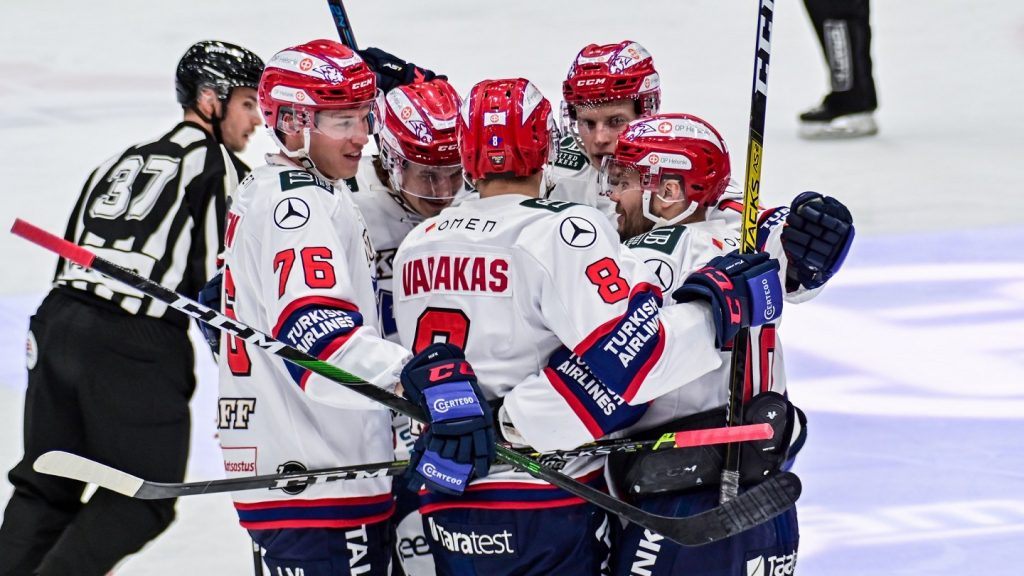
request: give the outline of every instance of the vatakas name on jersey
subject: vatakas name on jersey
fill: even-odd
[[[681,378],[694,378],[717,367],[720,360],[714,345],[709,311],[702,305],[679,307],[667,317],[659,312],[661,294],[646,266],[621,246],[607,219],[592,207],[515,195],[468,200],[417,226],[402,245],[395,260],[396,315],[401,341],[417,351],[441,339],[463,347],[487,399],[504,401],[503,408],[534,448],[543,449],[567,447],[561,440],[560,422],[547,419],[547,407],[535,403],[537,391],[551,389],[543,372],[554,352],[566,346],[585,359],[624,400],[641,403],[666,392]],[[522,507],[565,505],[567,495],[557,490],[536,489],[542,483],[521,472],[493,468],[488,478],[476,479],[461,498],[453,500],[430,494],[423,511],[439,506],[487,506],[489,502],[513,502]],[[602,460],[586,458],[569,464],[564,472],[588,482],[599,479]],[[663,350],[677,348],[687,353],[668,355]]]
[[[185,121],[160,138],[134,146],[103,163],[89,176],[70,219],[64,239],[88,247],[100,256],[179,293],[194,297],[216,270],[216,257],[223,237],[227,195],[237,183],[238,173],[249,169],[195,123]],[[164,304],[93,271],[60,259],[54,279],[55,284],[87,292],[106,300],[130,313],[168,319],[184,327],[188,318]]]
[[[224,313],[318,358],[341,367],[378,386],[392,387],[409,354],[405,349],[380,337],[374,283],[374,256],[363,221],[344,184],[335,186],[275,155],[268,165],[256,169],[238,188],[229,216],[225,242]],[[393,455],[390,412],[377,403],[324,378],[256,350],[247,350],[239,339],[228,336],[221,341],[220,382],[221,419],[219,432],[228,476],[266,474],[288,469],[315,468],[390,460]],[[393,507],[389,478],[377,478],[309,486],[296,496],[281,492],[235,492],[235,504],[243,526],[250,528],[343,527],[378,521],[390,515]]]

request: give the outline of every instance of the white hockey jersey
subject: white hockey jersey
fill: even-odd
[[[334,364],[376,385],[392,388],[409,353],[403,348],[380,337],[374,286],[373,252],[362,220],[345,185],[337,187],[274,155],[240,184],[229,214],[225,242],[224,313],[324,361]],[[219,434],[228,477],[269,474],[284,470],[308,469],[392,460],[391,413],[379,404],[340,385],[258,350],[248,350],[238,338],[226,337],[221,340]],[[388,518],[393,508],[388,477],[310,485],[295,496],[281,491],[247,491],[232,494],[242,526],[253,529],[355,526]]]
[[[393,262],[398,247],[407,235],[423,218],[416,212],[403,206],[378,176],[371,156],[363,156],[355,181],[352,197],[359,209],[365,221],[375,253],[375,262],[380,316],[383,335],[390,340],[397,342],[397,328],[394,321],[392,288]]]
[[[577,358],[568,359],[565,355],[546,369],[547,379],[528,379],[517,391],[527,394],[535,401],[530,405],[535,416],[562,423],[556,431],[539,430],[516,423],[526,443],[549,446],[550,437],[557,433],[561,448],[583,444],[611,433],[615,436],[627,436],[635,430],[646,430],[680,417],[722,406],[727,402],[731,351],[721,351],[721,365],[717,369],[688,381],[680,380],[680,385],[641,408],[621,407],[609,412],[610,404],[594,392],[600,388],[579,364]],[[735,217],[727,217],[679,226],[662,227],[628,240],[625,244],[653,273],[667,298],[680,286],[688,275],[715,257],[731,252],[739,246],[739,228]],[[752,328],[749,341],[751,353],[748,357],[746,385],[748,395],[771,390],[782,393],[787,389],[781,344],[778,339],[776,324]],[[758,232],[758,247],[780,260],[780,275],[784,281],[787,260],[781,244],[782,224],[789,210],[782,208],[763,212]],[[822,288],[809,291],[802,288],[785,296],[786,302],[795,303],[814,297]],[[669,303],[663,312],[669,312],[679,306]]]
[[[545,166],[545,183],[548,199],[572,202],[596,208],[607,217],[614,227],[618,224],[615,210],[615,204],[610,197],[598,184],[599,167],[591,166],[588,158],[573,136],[566,136],[561,139],[556,157],[553,163]]]
[[[687,381],[716,368],[720,362],[708,307],[704,303],[673,307],[669,315],[659,312],[660,294],[648,269],[617,241],[617,234],[603,215],[591,207],[518,195],[507,195],[466,201],[421,224],[409,234],[395,258],[396,315],[401,342],[417,351],[436,341],[446,340],[463,348],[487,400],[503,399],[506,407],[514,404],[513,425],[534,428],[533,398],[518,391],[523,382],[541,380],[550,356],[564,345],[586,360],[616,394],[615,401],[645,402],[674,388],[676,381]],[[469,506],[498,501],[525,507],[547,507],[553,501],[564,502],[567,495],[523,473],[497,467],[487,478],[474,480],[464,496],[453,500],[429,493],[424,511],[434,506]],[[598,482],[602,460],[587,458],[571,463],[564,471],[584,481]],[[541,421],[535,427],[554,431],[549,438],[556,438],[560,422]],[[686,350],[671,355],[666,350]]]

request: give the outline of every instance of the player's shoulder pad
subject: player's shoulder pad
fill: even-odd
[[[625,240],[624,243],[629,249],[640,248],[646,248],[656,250],[671,255],[674,251],[679,242],[684,236],[686,232],[686,226],[678,225],[674,226],[670,226],[655,228],[648,232]]]
[[[286,191],[302,187],[313,186],[320,188],[334,195],[334,188],[331,183],[309,172],[303,170],[295,169],[282,171],[279,175],[281,191]]]
[[[537,198],[532,198],[519,203],[523,207],[546,210],[551,212],[558,213],[566,210],[574,206],[581,206],[573,202],[561,200],[556,200]]]
[[[573,136],[569,135],[562,138],[559,142],[557,154],[553,164],[555,167],[564,168],[569,170],[578,171],[584,168],[589,162],[588,158]]]

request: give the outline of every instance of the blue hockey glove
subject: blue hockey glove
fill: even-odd
[[[411,84],[415,82],[426,82],[438,77],[447,79],[442,75],[437,75],[433,71],[414,65],[378,48],[372,47],[357,51],[376,76],[378,88],[385,94],[398,86]]]
[[[707,266],[697,270],[688,276],[683,285],[671,295],[678,303],[702,299],[711,305],[716,331],[716,343],[720,348],[726,345],[742,327],[757,326],[773,321],[781,315],[784,295],[779,277],[779,262],[764,253],[742,255],[736,250],[729,254],[712,259]]]
[[[855,233],[852,216],[846,206],[834,198],[809,191],[800,194],[793,200],[781,240],[789,262],[787,270],[787,288],[793,291],[800,285],[812,289],[822,286],[839,270],[846,257]]]
[[[410,460],[408,476],[412,490],[424,484],[431,490],[457,495],[463,493],[471,476],[485,477],[496,457],[495,438],[491,408],[481,393],[472,369],[460,349],[450,344],[442,343],[432,345],[413,357],[402,370],[401,379],[405,397],[420,406],[429,416],[429,426],[417,442]]]
[[[218,271],[203,287],[199,292],[197,299],[199,303],[218,312],[221,312],[221,296],[223,280],[223,271]],[[197,321],[198,325],[213,353],[216,358],[219,352],[220,335],[221,331],[217,327],[212,327],[201,321]]]

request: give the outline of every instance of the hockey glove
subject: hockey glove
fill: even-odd
[[[223,271],[218,271],[203,287],[199,292],[197,299],[199,303],[218,312],[221,312],[221,297],[223,281]],[[197,320],[200,329],[204,336],[216,359],[219,352],[220,335],[221,331],[218,328],[210,326],[204,322]]]
[[[813,290],[823,285],[839,270],[845,259],[853,239],[855,231],[851,214],[845,205],[833,198],[809,191],[800,194],[793,200],[781,238],[782,244],[789,261],[786,274],[787,288],[792,292],[801,286]]]
[[[429,426],[417,442],[410,460],[408,476],[410,488],[417,489],[424,484],[431,490],[456,495],[461,494],[474,474],[479,477],[485,477],[496,457],[492,410],[479,389],[473,370],[460,349],[450,344],[442,343],[431,345],[409,361],[402,371],[401,380],[405,397],[420,406],[429,416]]]
[[[378,48],[372,47],[357,51],[376,76],[378,88],[385,94],[398,86],[411,84],[415,82],[426,82],[438,77],[447,79],[442,75],[436,75],[433,71],[419,67],[410,62],[402,60],[393,55]]]
[[[683,285],[672,294],[676,302],[707,301],[711,306],[716,332],[716,344],[722,349],[742,327],[757,326],[773,321],[781,315],[783,303],[783,293],[778,272],[780,264],[765,253],[744,255],[735,250],[730,254],[712,259],[707,266],[697,270],[688,276]]]

